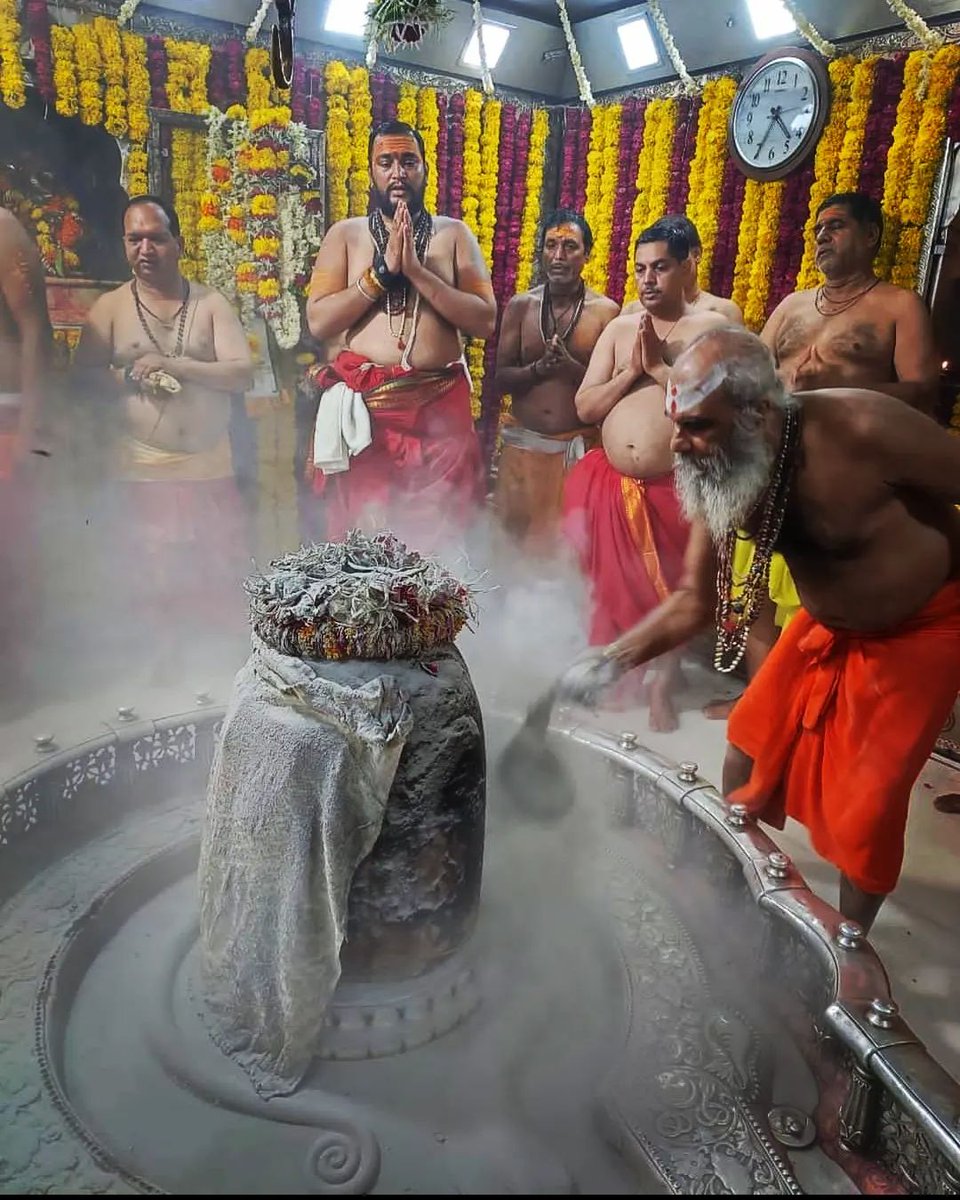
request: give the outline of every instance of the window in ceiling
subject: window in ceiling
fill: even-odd
[[[512,31],[510,26],[484,21],[481,24],[483,35],[485,55],[488,69],[493,70],[502,54]],[[478,69],[481,67],[478,36],[474,30],[463,52],[461,60],[464,64]]]
[[[326,32],[348,35],[362,38],[365,34],[368,4],[360,3],[356,0],[328,0],[324,26]]]
[[[756,38],[761,40],[780,35],[790,34],[796,31],[796,24],[781,0],[746,0]]]
[[[660,60],[647,17],[642,17],[618,24],[617,30],[625,60],[629,70],[636,70],[657,64]]]

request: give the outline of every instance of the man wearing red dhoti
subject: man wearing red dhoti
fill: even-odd
[[[329,229],[315,263],[307,309],[312,336],[340,347],[332,362],[315,374],[321,393],[313,444],[314,493],[322,498],[327,536],[338,537],[351,527],[392,528],[422,548],[462,534],[483,497],[480,452],[471,417],[469,379],[463,361],[461,336],[488,337],[494,332],[496,307],[488,270],[475,237],[462,221],[429,214],[422,203],[428,171],[421,134],[403,123],[389,120],[373,130],[369,145],[372,203],[370,216],[340,220]]]
[[[31,452],[45,453],[39,427],[50,360],[51,336],[41,259],[32,241],[12,213],[0,208],[0,656],[3,662],[0,687],[0,701],[8,700],[15,711],[22,707],[24,662],[22,656],[38,620],[33,507],[29,493],[29,473],[22,470]]]
[[[182,244],[176,212],[161,200],[148,196],[131,198],[123,214],[124,244],[133,280],[99,298],[90,311],[75,357],[79,380],[99,394],[118,397],[124,418],[118,441],[124,578],[129,582],[139,622],[157,653],[159,669],[169,671],[187,633],[244,633],[245,617],[241,579],[249,564],[249,542],[245,514],[234,475],[229,433],[231,394],[245,391],[252,381],[252,358],[246,335],[230,303],[214,289],[185,280],[179,268]]]
[[[707,625],[715,609],[718,623],[717,666],[730,670],[742,658],[751,621],[764,601],[773,550],[781,551],[793,575],[803,605],[732,712],[724,777],[724,796],[780,828],[788,815],[806,824],[817,850],[840,869],[840,911],[868,929],[901,870],[909,794],[960,689],[960,513],[960,443],[898,399],[863,390],[822,390],[789,397],[779,381],[771,354],[754,334],[727,328],[700,337],[675,364],[668,387],[678,490],[693,526],[680,586],[657,610],[590,664],[578,664],[563,687],[576,695],[603,685],[609,677],[684,641]],[[756,539],[755,566],[736,602],[732,600],[733,556],[740,529]]]
[[[684,296],[695,269],[687,235],[670,222],[659,221],[641,234],[635,247],[635,267],[642,311],[614,319],[601,333],[575,401],[581,421],[601,424],[602,447],[589,452],[567,475],[564,490],[564,529],[578,552],[581,568],[592,586],[591,644],[603,644],[628,631],[672,591],[679,579],[689,529],[674,489],[670,448],[671,424],[664,411],[664,386],[669,364],[698,335],[725,322],[717,313],[691,311]],[[678,671],[678,656],[666,656],[650,692],[650,726],[658,732],[678,727],[673,701]],[[630,688],[623,688],[619,699],[626,700]]]

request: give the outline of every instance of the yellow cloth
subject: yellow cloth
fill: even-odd
[[[771,562],[769,580],[769,596],[776,606],[776,625],[785,629],[802,605],[789,569],[782,555],[774,552]],[[755,540],[739,535],[735,549],[733,568],[733,597],[737,598],[742,592],[754,559],[755,549]]]
[[[123,437],[121,471],[123,479],[139,482],[161,481],[166,482],[202,482],[233,477],[232,455],[229,437],[225,435],[218,443],[209,449],[195,452],[179,452],[160,449],[130,436]]]

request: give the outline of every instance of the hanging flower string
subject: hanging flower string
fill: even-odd
[[[488,65],[484,39],[482,13],[480,0],[473,0],[473,23],[477,41],[480,66],[482,87],[485,94],[492,95],[494,88],[491,73]]]
[[[936,50],[944,44],[945,38],[940,32],[931,28],[915,9],[903,0],[885,0],[888,6],[892,12],[904,22],[926,50]]]
[[[815,27],[802,13],[796,0],[783,0],[784,5],[801,35],[813,46],[815,50],[825,58],[832,58],[837,52],[836,45],[824,38]]]
[[[254,17],[246,31],[245,38],[248,44],[252,45],[256,41],[266,17],[268,11],[273,0],[261,0],[259,7]]]
[[[140,0],[124,0],[117,13],[116,20],[117,25],[122,28],[130,22],[140,3]]]
[[[649,0],[649,10],[668,56],[681,82],[683,93],[690,95],[699,91],[699,84],[690,76],[667,23],[660,4],[660,0]]]
[[[589,107],[593,109],[595,102],[590,83],[585,71],[577,46],[567,9],[565,0],[557,0],[560,18],[568,49],[570,59],[578,85],[580,100]]]

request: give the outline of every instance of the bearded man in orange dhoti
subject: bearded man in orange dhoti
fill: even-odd
[[[326,535],[336,539],[352,526],[391,529],[422,548],[461,534],[476,512],[483,493],[480,450],[470,413],[470,382],[463,359],[462,335],[487,338],[495,331],[496,307],[490,277],[476,238],[462,221],[427,213],[423,201],[428,168],[420,133],[404,124],[390,120],[372,132],[369,149],[373,201],[371,215],[339,221],[328,232],[315,263],[307,309],[311,334],[328,345],[329,363],[314,374],[321,394],[312,449],[313,491],[324,499]]]
[[[677,487],[693,526],[682,578],[667,602],[593,661],[574,666],[563,688],[574,695],[598,688],[619,671],[677,645],[708,625],[715,609],[718,623],[718,666],[731,669],[743,655],[749,627],[767,593],[769,563],[775,550],[783,554],[803,604],[736,706],[729,723],[724,795],[779,828],[789,815],[807,825],[815,849],[841,870],[840,911],[868,928],[901,871],[909,794],[960,689],[960,513],[960,444],[928,418],[893,397],[858,389],[810,391],[799,397],[786,395],[768,348],[747,331],[727,327],[699,337],[675,363],[667,389]],[[756,539],[754,566],[738,601],[731,599],[733,559],[740,529]]]

